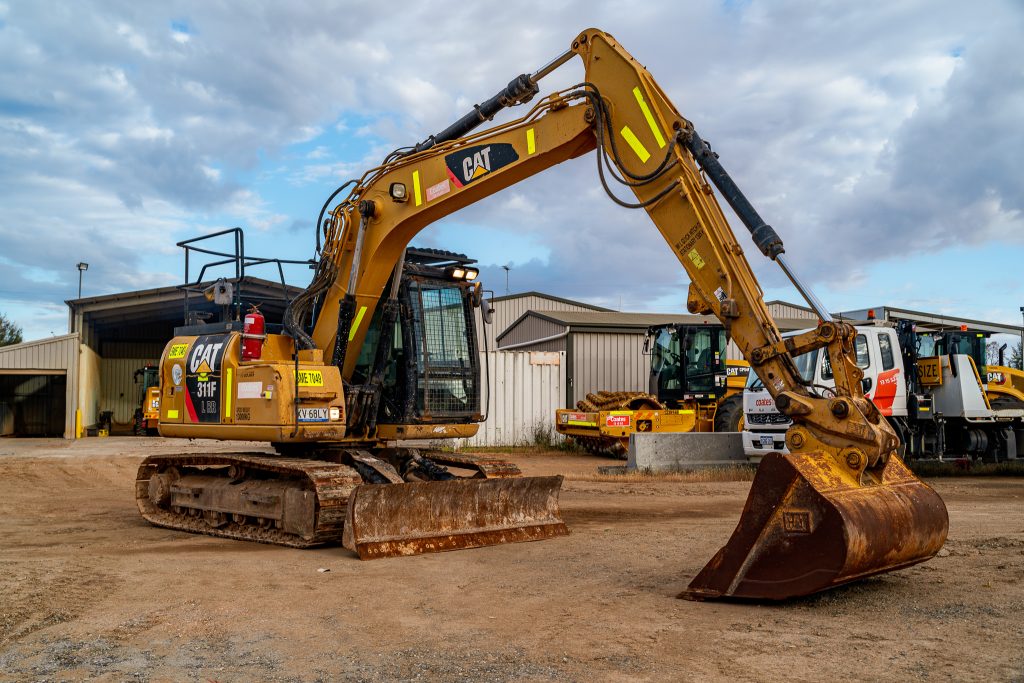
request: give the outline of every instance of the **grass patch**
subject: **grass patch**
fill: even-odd
[[[748,482],[753,480],[757,467],[753,465],[732,465],[726,466],[683,471],[653,472],[646,470],[627,472],[621,474],[583,473],[565,473],[565,480],[576,481],[622,483],[644,483],[667,482],[698,483],[721,482]]]

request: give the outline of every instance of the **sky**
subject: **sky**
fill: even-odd
[[[846,2],[647,0],[641,3],[560,0],[468,3],[262,2],[0,2],[0,309],[34,339],[67,332],[67,300],[77,297],[81,261],[83,297],[181,283],[185,277],[181,240],[235,226],[244,228],[247,253],[303,260],[314,256],[316,215],[333,189],[379,163],[388,152],[439,131],[521,73],[534,71],[567,49],[578,32],[593,25],[607,31],[646,66],[682,114],[692,122],[759,211],[784,239],[790,264],[831,311],[887,305],[1020,325],[1024,293],[1024,5],[1017,0]],[[424,229],[412,244],[461,252],[479,261],[485,286],[499,295],[514,292],[536,290],[624,311],[685,311],[687,276],[644,213],[615,206],[599,187],[593,154],[557,166]],[[745,249],[768,299],[801,300],[779,270],[751,246]],[[584,71],[577,59],[541,82],[542,93],[580,82]],[[310,270],[293,267],[288,280],[304,286]]]

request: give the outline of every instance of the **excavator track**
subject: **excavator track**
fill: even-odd
[[[346,465],[327,461],[270,456],[251,453],[224,453],[212,455],[177,454],[147,457],[140,466],[136,482],[136,499],[142,516],[154,525],[193,533],[302,548],[340,542],[350,493],[364,481],[355,469]],[[311,513],[307,517],[287,526],[282,524],[285,510],[268,509],[268,516],[227,512],[214,509],[216,504],[205,503],[201,484],[212,481],[214,475],[225,481],[224,486],[273,482],[277,483],[276,490],[268,492],[255,487],[245,504],[255,511],[261,504],[269,507],[273,497],[301,499],[304,505],[291,507]],[[199,485],[190,487],[174,484],[187,476],[194,477]],[[198,503],[194,506],[174,504],[190,494]],[[236,476],[245,473],[244,480],[217,474],[234,468]],[[153,481],[160,474],[163,479]]]
[[[199,534],[301,548],[341,543],[364,559],[544,539],[569,533],[556,505],[562,477],[522,477],[516,464],[498,459],[397,448],[380,450],[324,449],[309,452],[305,458],[254,453],[186,454],[150,456],[139,467],[136,483],[136,499],[142,516],[153,525]],[[458,476],[448,471],[446,465],[473,472],[468,476]]]

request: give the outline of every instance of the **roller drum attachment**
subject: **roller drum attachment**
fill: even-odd
[[[948,531],[948,514],[941,498],[908,470],[899,458],[892,456],[883,469],[863,475],[867,483],[861,484],[828,453],[771,454],[762,459],[738,525],[728,543],[713,557],[679,597],[696,600],[727,599],[779,600],[807,595],[865,577],[913,565],[933,557],[943,547]]]

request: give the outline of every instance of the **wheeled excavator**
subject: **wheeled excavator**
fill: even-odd
[[[570,49],[533,74],[523,74],[446,129],[399,151],[331,195],[318,220],[319,263],[310,286],[288,307],[284,333],[259,338],[260,358],[242,355],[243,333],[172,338],[161,359],[161,433],[166,436],[258,440],[275,443],[280,456],[241,453],[149,457],[141,466],[135,491],[144,516],[159,525],[300,546],[335,538],[341,529],[343,544],[367,558],[543,538],[566,532],[556,502],[560,481],[510,477],[506,463],[445,462],[434,454],[392,445],[397,439],[459,437],[473,433],[479,384],[468,369],[474,349],[463,294],[407,272],[402,257],[412,237],[434,221],[562,162],[594,151],[600,184],[617,205],[645,210],[692,280],[686,302],[691,313],[718,317],[793,426],[786,435],[789,452],[763,458],[737,527],[729,541],[693,579],[681,597],[778,599],[807,594],[930,559],[943,545],[949,525],[940,496],[910,472],[896,454],[900,439],[863,394],[850,325],[833,320],[785,260],[783,241],[748,202],[691,123],[678,112],[649,73],[607,33],[589,28],[573,39]],[[780,265],[821,319],[816,329],[783,340],[763,302],[762,291],[714,196],[714,185],[748,229],[758,250]],[[800,377],[792,358],[819,347],[830,356],[837,386],[825,397]],[[584,62],[585,81],[539,98],[538,81],[577,55]],[[523,117],[473,133],[502,109],[535,101]],[[626,186],[634,196],[623,200],[611,188],[612,181]],[[455,476],[459,464],[471,477]]]

